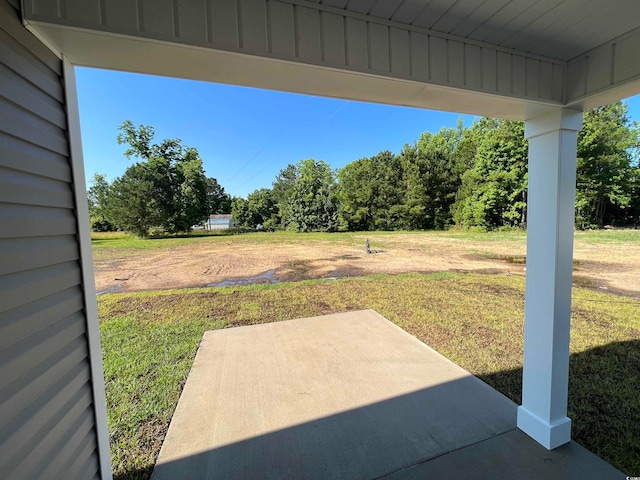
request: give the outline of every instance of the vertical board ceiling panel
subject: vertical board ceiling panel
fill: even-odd
[[[86,22],[93,22],[100,21],[101,13],[101,0],[60,0],[63,8],[68,12],[69,18],[75,21]]]
[[[422,33],[410,32],[410,38],[411,66],[410,64],[412,78],[428,80],[429,78],[429,65],[430,61],[429,56],[429,36]]]
[[[343,16],[326,12],[321,12],[321,20],[323,44],[323,61],[332,64],[341,65],[347,63],[346,59],[345,38],[345,20]]]
[[[511,55],[503,52],[497,52],[497,64],[496,68],[497,78],[497,90],[506,94],[512,94],[512,62]]]
[[[138,0],[141,16],[141,21],[142,31],[154,34],[167,35],[175,35],[174,11],[172,0]]]
[[[598,49],[592,52],[588,58],[588,64],[586,84],[587,91],[595,91],[608,86],[611,81],[612,68],[614,55],[612,55],[614,48],[612,45],[611,48]]]
[[[512,81],[511,93],[518,96],[522,96],[526,95],[527,91],[526,79],[527,77],[525,68],[526,66],[524,58],[519,56],[511,56],[512,66],[512,76],[511,83]]]
[[[638,52],[640,51],[640,31],[622,40],[615,45],[615,62],[613,70],[613,82],[619,82],[634,78],[640,77],[640,65]],[[594,58],[594,68],[606,68],[606,65],[597,65]],[[609,48],[604,45],[603,49]]]
[[[361,20],[348,17],[345,19],[346,41],[346,45],[347,55],[346,53],[347,65],[360,69],[369,69],[367,34],[367,23]]]
[[[103,16],[102,23],[106,26],[114,28],[117,31],[121,29],[126,31],[131,30],[138,31],[141,23],[139,15],[138,2],[130,0],[110,0],[102,2],[103,8]]]
[[[321,49],[320,16],[318,10],[302,7],[295,7],[296,29],[297,35],[299,39],[298,48],[298,55],[303,58],[306,58],[314,62],[321,62]]]
[[[218,44],[223,47],[239,48],[240,44],[240,28],[238,20],[238,6],[235,0],[208,0],[208,23],[211,27],[212,31],[209,37],[212,43]]]
[[[527,95],[538,96],[540,91],[540,62],[536,60],[530,59],[526,59],[526,81],[525,86]]]
[[[237,0],[238,3],[240,28],[240,46],[250,52],[268,52],[267,41],[267,25],[266,6],[265,2],[252,0]]]
[[[497,55],[496,51],[490,49],[482,48],[482,85],[484,89],[498,90],[497,81]]]
[[[369,24],[369,68],[375,72],[388,73],[390,70],[389,43],[389,28],[383,25],[377,24]]]
[[[464,58],[465,52],[463,43],[451,40],[447,40],[448,74],[447,82],[453,85],[460,86],[465,85],[465,63]]]
[[[429,51],[428,55],[429,63],[429,78],[437,82],[444,83],[448,82],[448,67],[447,40],[433,36],[429,36]]]
[[[483,61],[482,56],[482,48],[472,45],[466,45],[464,52],[464,61],[465,85],[475,89],[481,89],[483,85],[482,78],[482,65]]]
[[[203,42],[208,42],[207,19],[206,4],[201,0],[181,0],[175,4],[177,20],[177,33],[180,38],[190,41]]]
[[[269,15],[272,21],[270,42],[271,48],[271,52],[278,55],[283,55],[292,57],[296,55],[295,27],[294,8],[292,4],[282,2],[275,0],[269,3],[270,10]]]
[[[118,0],[101,0],[103,15],[98,23],[74,22],[65,10],[56,17],[27,16],[27,21],[34,21],[36,26],[51,22],[58,23],[54,35],[92,36],[92,28],[101,33],[89,42],[78,40],[73,45],[86,45],[83,59],[69,56],[71,62],[92,67],[99,46],[89,46],[94,39],[98,44],[135,42],[131,55],[121,56],[122,46],[99,56],[114,62],[109,68],[137,71],[234,84],[234,71],[247,77],[235,83],[271,89],[277,80],[277,71],[292,68],[281,63],[271,63],[266,70],[273,79],[269,81],[247,64],[256,58],[284,60],[296,65],[332,68],[333,75],[340,76],[339,69],[392,79],[499,95],[506,93],[527,100],[556,103],[563,99],[539,98],[540,88],[525,89],[501,83],[502,90],[491,89],[497,83],[479,81],[488,68],[482,64],[486,55],[478,53],[479,49],[492,49],[515,58],[509,65],[523,70],[512,74],[513,79],[528,78],[541,73],[527,71],[527,55],[425,29],[441,20],[453,26],[453,17],[473,17],[481,7],[464,0],[418,0],[405,3],[364,0],[360,2],[314,4],[297,0],[162,0],[151,13],[149,0],[138,0],[136,13],[140,26],[126,32],[121,26],[112,31],[132,37],[110,36],[107,19],[111,14],[132,15]],[[522,0],[503,5],[492,0],[483,5],[487,25],[506,8],[521,8]],[[415,26],[402,25],[384,18],[405,14],[410,11],[416,13]],[[226,57],[208,61],[205,54],[240,53],[249,57]],[[313,78],[296,83],[303,90],[293,89],[301,94],[313,86]],[[178,58],[166,59],[162,53],[144,53],[152,50],[172,50]],[[281,74],[285,83],[295,82],[299,75]],[[328,82],[333,85],[354,80],[353,76]],[[399,90],[391,95],[406,100],[408,92]],[[562,77],[554,78],[560,85],[553,89],[562,91]],[[386,93],[376,100],[386,102],[390,95]],[[188,59],[195,56],[203,57],[189,65]],[[335,95],[343,97],[343,87]],[[425,101],[436,97],[424,95]],[[362,99],[360,89],[355,97]],[[30,0],[35,4],[46,0]],[[231,62],[237,69],[229,70]],[[126,21],[115,21],[120,26]],[[81,30],[68,30],[77,26]]]
[[[395,74],[406,77],[411,75],[411,60],[409,56],[410,49],[409,46],[409,32],[396,28],[392,27],[389,29],[390,41],[390,45],[391,71]]]

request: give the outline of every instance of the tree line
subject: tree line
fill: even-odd
[[[134,165],[110,185],[98,175],[89,193],[92,219],[107,221],[111,225],[141,234],[153,227],[161,227],[168,232],[184,231],[203,221],[209,213],[232,213],[238,226],[249,228],[280,229],[300,231],[445,229],[452,226],[485,230],[508,228],[526,228],[528,149],[523,122],[486,118],[481,118],[466,128],[460,120],[455,128],[444,128],[436,133],[424,132],[414,144],[406,144],[398,154],[386,151],[354,161],[335,171],[325,161],[308,159],[289,165],[278,173],[271,187],[256,190],[244,198],[231,198],[215,179],[207,179],[202,168],[202,162],[195,149],[183,147],[178,140],[166,140],[158,145],[151,144],[153,128],[141,126],[137,129],[128,121],[121,126],[118,141],[129,145],[126,155],[147,159]],[[583,129],[578,134],[577,165],[576,228],[600,228],[606,225],[637,225],[640,221],[640,167],[638,160],[640,129],[629,117],[627,104],[619,102],[585,112]],[[109,205],[104,215],[100,205]]]
[[[232,212],[238,224],[252,228],[259,226],[300,231],[334,231],[341,228],[358,231],[377,230],[441,229],[453,226],[483,230],[526,227],[528,167],[528,144],[524,136],[524,122],[486,118],[481,118],[467,128],[459,121],[456,128],[444,128],[436,133],[425,132],[415,143],[405,145],[397,155],[387,150],[352,162],[335,172],[324,162],[310,159],[288,166],[279,173],[270,189],[260,189],[232,202]],[[640,144],[640,131],[637,124],[629,120],[627,104],[618,102],[585,113],[583,127],[578,136],[577,167],[576,226],[581,229],[602,227],[606,225],[637,225],[640,221],[640,168],[637,155]]]

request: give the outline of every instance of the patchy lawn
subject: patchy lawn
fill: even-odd
[[[145,479],[149,477],[202,335],[207,330],[372,308],[516,401],[520,401],[523,340],[524,278],[519,276],[439,273],[429,274],[377,275],[328,281],[317,280],[269,285],[111,294],[100,296],[99,301],[113,466],[115,479]],[[640,473],[640,307],[638,300],[576,287],[573,300],[569,415],[573,420],[573,438],[629,475]]]

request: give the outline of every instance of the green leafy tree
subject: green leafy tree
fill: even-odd
[[[276,220],[278,211],[278,207],[273,198],[273,192],[269,189],[264,188],[253,191],[248,195],[246,200],[243,198],[237,198],[233,200],[232,207],[232,213],[234,217],[236,225],[253,229],[260,228],[270,229],[275,227]]]
[[[576,221],[578,227],[583,228],[594,226],[602,227],[606,222],[611,223],[626,217],[625,211],[633,207],[636,172],[635,165],[635,157],[640,141],[637,125],[630,122],[627,105],[622,102],[617,102],[612,104],[597,108],[585,113],[584,117],[583,128],[578,135],[577,164]]]
[[[232,201],[231,212],[233,216],[234,220],[236,226],[241,227],[245,227],[252,228],[250,216],[248,210],[248,203],[246,199],[239,197],[235,197]]]
[[[125,152],[126,158],[137,157],[143,160],[129,167],[122,177],[113,182],[112,189],[114,206],[111,219],[119,226],[142,236],[147,235],[150,228],[159,227],[170,233],[189,231],[193,225],[202,223],[209,215],[209,202],[207,194],[207,182],[202,161],[196,149],[183,146],[179,139],[167,139],[158,144],[153,144],[154,131],[153,127],[141,125],[137,128],[129,121],[125,121],[119,128],[118,143],[130,146]],[[133,218],[143,214],[145,218]]]
[[[210,214],[231,214],[231,208],[232,198],[218,182],[215,178],[206,178],[207,185],[207,196]]]
[[[442,229],[452,223],[451,207],[455,200],[456,193],[461,185],[461,177],[469,167],[470,159],[475,153],[475,145],[460,120],[456,128],[444,128],[435,134],[424,132],[415,146],[406,145],[401,153],[403,176],[406,191],[403,212],[404,223],[407,229]]]
[[[163,221],[162,209],[158,202],[158,174],[148,163],[139,162],[130,166],[121,177],[115,179],[109,193],[110,217],[120,229],[125,230],[142,237],[147,236],[151,228],[161,225]]]
[[[335,231],[339,228],[338,205],[338,200],[336,196],[336,188],[334,175],[329,165],[323,161],[317,161],[313,159],[301,160],[295,167],[296,171],[296,179],[291,191],[288,208],[290,212],[290,227],[300,232],[319,231]]]
[[[292,221],[292,216],[290,200],[298,174],[295,164],[289,164],[285,169],[281,169],[272,185],[272,198],[278,209],[277,214],[274,218],[274,227],[287,230]]]
[[[524,227],[526,223],[526,213],[528,170],[528,145],[524,137],[524,126],[522,122],[484,118],[472,126],[472,135],[477,143],[473,166],[462,175],[460,186],[456,194],[456,200],[451,209],[456,224],[467,228],[476,227],[491,229],[507,226],[512,227]]]
[[[91,186],[87,191],[89,215],[92,230],[101,232],[108,231],[112,231],[116,230],[116,226],[110,221],[109,200],[109,195],[111,186],[107,180],[106,175],[97,173],[92,177]]]
[[[251,225],[254,229],[260,226],[264,228],[271,228],[275,227],[278,208],[273,198],[272,191],[266,188],[262,188],[250,193],[247,198],[247,203],[248,213],[251,219]]]
[[[338,176],[340,187],[338,193],[340,204],[340,216],[342,221],[348,229],[361,231],[372,230],[390,230],[399,228],[398,216],[396,212],[403,199],[401,180],[402,172],[399,158],[388,151],[384,151],[373,157],[360,159],[352,162],[339,171]]]

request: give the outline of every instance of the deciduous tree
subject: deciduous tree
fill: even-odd
[[[109,199],[109,195],[111,186],[107,180],[104,174],[95,173],[91,181],[92,185],[87,191],[89,215],[92,230],[97,231],[113,231],[117,228],[110,222]]]
[[[339,228],[338,207],[338,200],[336,196],[334,175],[330,167],[326,162],[307,159],[299,162],[296,166],[296,179],[289,200],[289,207],[291,214],[291,228],[301,232],[318,231],[335,231]]]
[[[122,228],[130,230],[139,235],[145,236],[151,227],[160,227],[170,233],[189,231],[193,225],[202,223],[209,215],[209,204],[207,196],[207,181],[200,156],[195,148],[183,146],[179,139],[165,139],[159,144],[153,144],[154,131],[153,127],[142,125],[136,128],[128,119],[119,127],[118,144],[128,144],[125,154],[128,158],[137,156],[141,161],[129,167],[123,176],[115,181],[111,187],[113,203],[112,221]]]
[[[637,125],[632,124],[628,116],[628,106],[621,101],[594,109],[585,113],[582,131],[578,135],[577,166],[576,224],[582,228],[593,226],[601,227],[606,223],[614,222],[616,217],[625,216],[625,210],[631,207],[634,200],[635,155],[640,144],[640,138]]]

